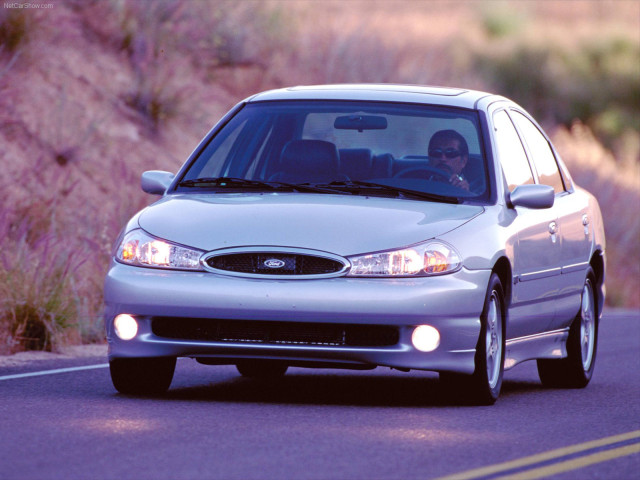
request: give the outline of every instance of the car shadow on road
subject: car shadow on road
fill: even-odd
[[[173,388],[163,397],[168,400],[185,401],[242,402],[263,403],[388,407],[414,407],[425,406],[438,407],[469,406],[468,396],[447,391],[439,382],[437,374],[430,373],[410,376],[369,374],[365,375],[355,374],[326,375],[320,374],[289,374],[280,378],[268,380],[262,380],[237,377],[205,385]],[[542,386],[538,383],[526,381],[505,381],[500,400],[529,392],[543,390]]]

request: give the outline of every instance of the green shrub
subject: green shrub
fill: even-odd
[[[538,118],[550,123],[557,123],[569,126],[575,119],[579,119],[589,126],[609,149],[615,150],[622,136],[638,138],[640,134],[640,54],[640,46],[625,38],[611,37],[579,45],[575,50],[553,44],[536,45],[522,41],[514,42],[508,48],[498,49],[485,48],[477,54],[477,60],[474,66],[491,87],[518,102]],[[615,152],[617,157],[622,157],[621,152]]]
[[[510,7],[504,2],[484,2],[481,7],[480,17],[483,29],[490,38],[499,38],[508,36],[517,32],[522,29],[526,21],[525,16],[520,12]]]

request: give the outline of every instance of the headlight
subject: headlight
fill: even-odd
[[[130,232],[125,235],[116,252],[116,258],[121,262],[132,265],[150,267],[173,269],[202,270],[199,260],[203,252],[198,250],[191,249],[155,238],[148,235],[141,230],[137,229]]]
[[[450,273],[459,269],[461,265],[460,256],[454,248],[442,242],[432,241],[399,250],[380,252],[350,257],[348,257],[352,265],[348,276],[415,276],[436,275]]]

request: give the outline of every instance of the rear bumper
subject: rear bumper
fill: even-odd
[[[201,272],[164,271],[134,267],[113,263],[105,281],[105,321],[110,358],[128,357],[180,356],[208,359],[213,363],[234,363],[236,359],[261,358],[286,360],[294,364],[310,362],[359,366],[378,365],[392,367],[440,371],[473,372],[475,350],[480,330],[480,318],[490,272],[462,270],[453,274],[435,277],[395,279],[337,278],[309,280],[261,280],[225,276]],[[362,325],[385,325],[397,328],[399,340],[393,346],[357,346],[278,344],[243,341],[214,341],[160,337],[152,332],[152,320],[157,317],[169,318],[177,323],[186,318],[285,322]],[[415,325],[430,324],[439,330],[441,338],[438,349],[427,353],[416,350],[410,341]],[[123,341],[113,332],[113,320],[120,312],[132,315],[138,320],[139,334],[131,340]]]

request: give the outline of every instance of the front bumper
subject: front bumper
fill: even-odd
[[[262,358],[285,360],[295,365],[310,362],[358,367],[374,366],[473,373],[475,350],[480,330],[480,317],[491,272],[486,270],[463,270],[449,275],[415,278],[339,278],[305,280],[249,279],[199,272],[168,271],[128,266],[113,262],[105,280],[105,321],[110,358],[127,357],[182,356],[198,358],[215,363],[234,363],[238,359]],[[177,322],[187,318],[220,320],[328,323],[359,325],[385,325],[398,327],[398,342],[388,347],[280,344],[165,338],[152,333],[152,318],[172,318]],[[411,336],[416,325],[430,324],[440,331],[440,346],[432,352],[421,352],[412,347]],[[132,314],[138,321],[139,328],[137,337],[124,342],[114,334],[113,319],[120,313]]]

